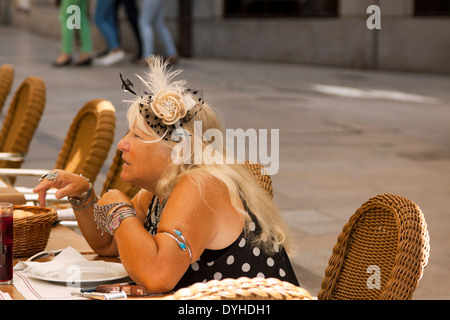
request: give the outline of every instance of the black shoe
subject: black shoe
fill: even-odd
[[[57,63],[56,61],[51,64],[55,67],[61,67],[70,65],[72,61],[72,58],[70,57],[61,63]]]
[[[89,59],[85,59],[81,61],[77,61],[75,64],[76,67],[89,66],[90,66],[92,62],[92,58],[87,58]]]

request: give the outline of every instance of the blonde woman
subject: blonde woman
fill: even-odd
[[[119,256],[130,277],[137,283],[144,285],[150,292],[167,292],[188,286],[194,283],[218,279],[245,277],[273,277],[299,285],[286,252],[287,246],[286,228],[275,205],[251,174],[238,164],[220,164],[227,162],[210,161],[205,150],[212,143],[203,141],[203,135],[209,129],[220,129],[219,122],[214,112],[202,98],[198,91],[188,89],[185,80],[175,80],[181,71],[168,71],[165,64],[158,58],[149,61],[150,70],[145,79],[141,79],[146,87],[144,95],[135,94],[129,80],[123,81],[123,88],[137,96],[132,100],[128,113],[129,131],[121,140],[118,146],[122,152],[124,161],[122,179],[141,188],[140,192],[131,200],[119,191],[111,190],[98,199],[92,189],[92,185],[84,177],[62,171],[49,172],[35,189],[43,204],[48,188],[55,187],[59,189],[55,195],[59,198],[68,196],[74,209],[80,229],[93,250],[101,256]],[[203,161],[198,163],[191,161],[198,152],[203,153]],[[202,132],[195,130],[195,123],[201,123]]]

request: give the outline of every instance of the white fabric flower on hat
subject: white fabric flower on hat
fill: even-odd
[[[166,125],[170,125],[174,124],[181,119],[186,116],[187,109],[184,101],[181,95],[175,92],[165,91],[159,91],[155,96],[150,106],[153,111],[157,117],[161,118],[163,123]]]

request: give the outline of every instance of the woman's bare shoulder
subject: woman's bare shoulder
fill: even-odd
[[[223,196],[227,195],[227,190],[225,186],[219,179],[208,174],[198,173],[194,173],[192,174],[188,174],[181,177],[174,187],[172,193],[177,194],[190,194],[195,197],[199,196],[204,200],[208,202],[216,200],[219,197],[223,198]]]

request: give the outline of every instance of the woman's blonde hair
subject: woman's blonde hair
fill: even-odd
[[[228,159],[222,141],[205,141],[204,136],[206,131],[212,129],[224,132],[224,128],[216,113],[207,103],[203,102],[202,107],[192,120],[183,123],[183,128],[187,136],[182,137],[184,143],[189,140],[187,151],[191,153],[182,155],[188,159],[199,159],[199,153],[202,161],[172,161],[159,180],[157,187],[157,193],[167,198],[179,180],[184,177],[195,180],[201,193],[205,191],[204,185],[205,177],[212,177],[218,180],[227,190],[233,207],[243,216],[246,222],[244,227],[245,235],[249,234],[249,224],[252,220],[248,212],[242,208],[242,202],[257,219],[261,232],[259,236],[253,239],[254,243],[267,252],[272,253],[280,247],[289,250],[290,246],[287,228],[275,203],[261,186],[253,174],[241,164],[234,159]],[[136,127],[145,132],[158,138],[156,131],[149,126],[147,121],[140,112],[139,105],[143,100],[139,98],[131,103],[127,114],[130,128]],[[166,74],[163,78],[160,74],[158,79],[172,79],[174,74],[166,70],[166,65],[161,63],[155,65],[153,60],[149,62],[151,71],[147,77],[152,77],[153,72]],[[173,150],[180,142],[161,140],[157,143],[164,143]],[[157,94],[151,84],[155,77],[151,81],[142,79],[152,94]],[[163,90],[170,86],[159,83],[156,90]],[[205,152],[205,148],[214,149],[214,155],[211,159],[211,152]],[[180,89],[179,82],[177,86],[171,86]],[[183,80],[183,86],[187,83]],[[175,73],[179,74],[180,70]]]

